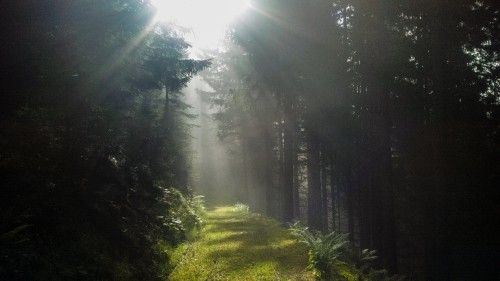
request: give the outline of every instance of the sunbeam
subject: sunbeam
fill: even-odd
[[[191,29],[193,33],[193,38],[188,38],[196,45],[206,47],[215,47],[224,34],[227,24],[239,16],[248,6],[249,0],[215,0],[211,1],[201,0],[152,0],[151,3],[157,8],[156,20],[173,23]]]

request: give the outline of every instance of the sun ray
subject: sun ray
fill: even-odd
[[[191,38],[192,44],[204,47],[215,47],[221,38],[228,23],[240,15],[249,5],[249,0],[155,0],[150,1],[157,8],[156,20],[172,23],[191,29],[195,35]]]
[[[127,58],[145,39],[149,32],[156,26],[157,22],[155,20],[151,20],[147,25],[141,33],[137,35],[134,39],[121,50],[116,56],[110,57],[108,61],[103,63],[104,67],[93,75],[100,78],[106,77],[115,71],[119,67],[121,66],[125,58]]]

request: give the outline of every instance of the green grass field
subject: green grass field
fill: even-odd
[[[275,221],[263,216],[246,212],[235,207],[219,207],[208,212],[205,225],[198,239],[184,249],[184,253],[179,263],[168,279],[173,281],[198,280],[314,280],[312,274],[306,270],[308,262],[307,250],[304,245],[297,243],[286,228],[282,227]]]

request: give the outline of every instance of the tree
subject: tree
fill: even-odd
[[[448,280],[464,276],[474,277],[460,266],[466,260],[478,275],[490,276],[489,263],[480,265],[472,259],[495,260],[486,254],[494,243],[488,227],[495,224],[494,218],[499,212],[488,198],[496,198],[499,179],[498,152],[498,18],[499,8],[495,1],[355,1],[252,1],[253,8],[232,28],[233,41],[243,49],[244,65],[252,70],[243,74],[233,71],[234,77],[215,80],[227,95],[216,101],[223,105],[221,129],[236,131],[247,151],[256,155],[273,148],[275,158],[264,160],[266,169],[270,167],[278,174],[277,189],[266,183],[266,190],[279,190],[283,221],[290,221],[293,217],[306,218],[305,202],[309,226],[319,230],[327,228],[325,206],[331,208],[332,223],[337,231],[348,232],[352,244],[378,251],[377,267],[427,280]],[[246,90],[232,92],[224,87],[224,81],[237,81],[238,87],[245,84]],[[253,170],[261,157],[253,158],[247,153],[241,155]],[[252,110],[260,99],[274,105],[265,110]],[[484,242],[475,249],[469,249],[471,241],[477,241],[477,236]],[[255,149],[265,141],[266,150]],[[263,178],[252,170],[251,178]],[[232,72],[220,67],[222,75]],[[330,174],[329,181],[324,175],[328,167]],[[330,184],[330,198],[325,190]],[[256,129],[262,133],[250,135]],[[277,115],[266,115],[273,110]],[[259,190],[256,184],[250,190]]]
[[[161,242],[176,243],[183,239],[187,230],[194,227],[196,218],[178,209],[188,208],[171,186],[186,190],[182,174],[186,157],[180,144],[185,143],[188,134],[180,124],[183,106],[171,108],[170,126],[178,130],[165,131],[164,108],[158,108],[159,88],[177,92],[198,71],[207,66],[208,62],[188,60],[184,40],[151,27],[154,11],[148,1],[125,1],[28,1],[3,3],[1,14],[7,25],[0,30],[5,43],[1,44],[2,103],[5,108],[1,115],[0,158],[2,224],[0,228],[1,278],[8,280],[66,280],[70,279],[93,280],[159,280],[165,273],[163,267],[168,257],[154,247]],[[170,54],[170,60],[160,62],[169,66],[169,80],[156,77],[159,64],[152,65],[150,59],[159,49]],[[178,223],[180,216],[184,224]]]

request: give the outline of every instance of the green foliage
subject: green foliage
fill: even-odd
[[[396,275],[390,275],[387,270],[383,269],[374,269],[374,262],[379,258],[376,254],[375,250],[364,249],[360,251],[356,250],[352,251],[351,258],[355,266],[355,271],[358,276],[358,280],[377,281],[401,281],[405,279],[402,276]]]
[[[0,114],[0,176],[2,183],[0,190],[0,280],[161,280],[165,275],[162,268],[169,259],[169,253],[158,249],[159,244],[178,244],[194,232],[201,222],[196,212],[201,209],[199,200],[192,201],[185,179],[188,173],[187,149],[189,137],[188,126],[184,126],[186,105],[182,101],[181,89],[196,72],[207,66],[208,62],[188,59],[186,51],[189,45],[167,26],[152,25],[153,10],[148,1],[130,0],[88,1],[81,0],[69,1],[28,0],[10,2],[2,7],[0,14],[7,25],[0,30],[5,43],[0,46],[2,66],[0,70],[2,110]],[[165,88],[180,102],[171,104],[165,97]],[[159,76],[165,75],[168,67],[168,79]]]
[[[298,240],[298,241],[307,245],[309,249],[309,265],[308,267],[319,280],[348,280],[359,281],[363,280],[370,281],[380,281],[403,280],[398,276],[390,276],[386,270],[377,270],[373,268],[373,263],[378,257],[375,255],[376,251],[366,249],[359,251],[350,245],[347,234],[340,234],[333,232],[325,235],[317,231],[311,231],[297,222],[290,226],[290,231]]]
[[[168,213],[164,216],[158,216],[158,218],[168,234],[169,241],[176,243],[182,241],[187,238],[191,237],[195,230],[199,230],[202,222],[201,217],[204,211],[203,203],[199,197],[196,199],[186,199],[179,190],[172,188],[164,189],[164,196],[162,201],[165,206],[164,210],[168,210]],[[175,238],[174,242],[171,238]]]
[[[348,244],[347,235],[338,234],[333,232],[324,236],[321,232],[315,231],[311,231],[306,227],[301,226],[300,223],[294,223],[290,229],[292,234],[298,238],[299,242],[306,244],[309,248],[309,268],[313,271],[314,275],[322,280],[330,280],[333,278],[340,278],[340,268],[346,264],[348,253]]]
[[[189,199],[188,203],[190,207],[197,216],[201,219],[203,219],[206,215],[205,201],[204,198],[206,198],[202,195],[194,195]]]

